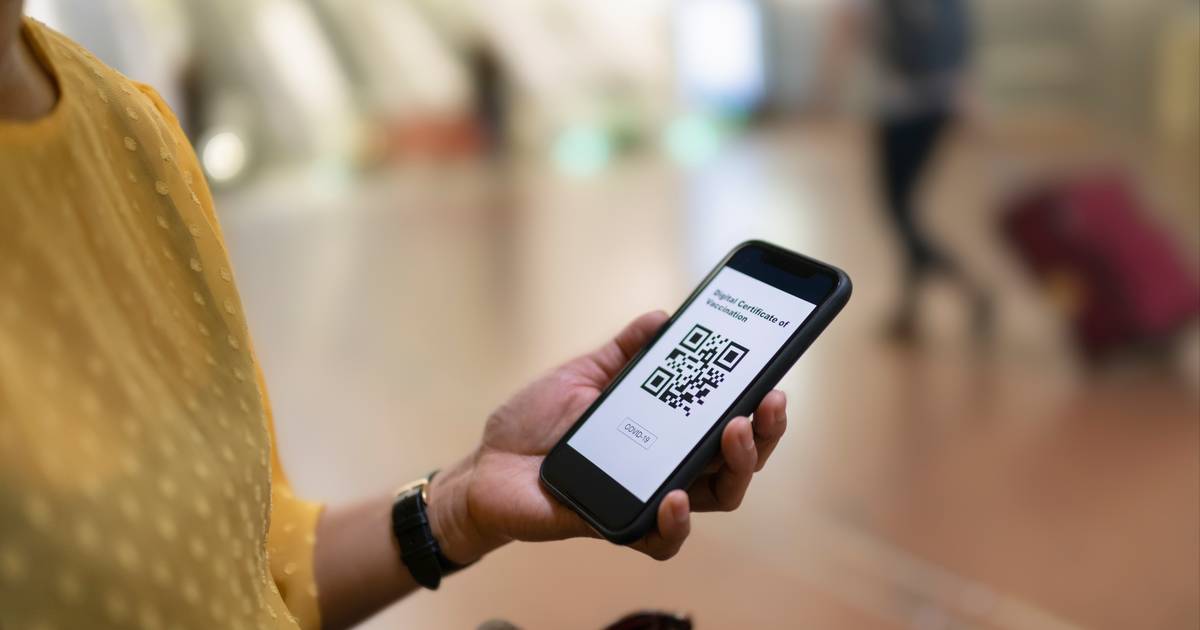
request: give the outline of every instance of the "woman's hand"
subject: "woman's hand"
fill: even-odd
[[[431,523],[446,556],[456,562],[466,564],[511,540],[542,541],[597,535],[581,518],[546,492],[539,482],[539,467],[546,454],[636,353],[668,319],[662,311],[642,315],[601,348],[566,363],[526,387],[489,416],[480,445],[472,454],[435,477],[429,492]],[[690,532],[690,511],[729,511],[739,507],[753,474],[762,468],[786,428],[785,395],[775,390],[766,396],[754,414],[754,422],[742,416],[731,421],[721,437],[721,455],[689,489],[670,492],[659,505],[656,530],[630,546],[660,561],[675,556]]]

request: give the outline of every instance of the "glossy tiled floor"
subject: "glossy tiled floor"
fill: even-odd
[[[600,342],[636,314],[654,308],[673,309],[712,262],[744,237],[762,237],[844,266],[857,281],[852,305],[783,382],[791,401],[789,434],[738,513],[698,517],[691,542],[677,559],[663,565],[595,540],[508,547],[433,593],[420,593],[369,622],[369,628],[468,628],[495,616],[535,629],[594,628],[632,609],[653,607],[692,612],[702,628],[1196,628],[1200,620],[1200,402],[1193,363],[1199,346],[1194,335],[1184,343],[1182,372],[1123,367],[1087,375],[1074,364],[1049,312],[992,241],[988,170],[970,151],[955,151],[931,192],[931,221],[1004,297],[999,338],[990,352],[965,344],[960,314],[951,294],[931,294],[928,343],[918,350],[888,347],[876,332],[893,292],[892,248],[866,186],[862,134],[850,126],[804,125],[757,133],[702,169],[685,174],[652,157],[637,158],[593,179],[567,179],[533,163],[501,173],[479,166],[420,166],[378,175],[353,190],[332,185],[300,191],[269,183],[222,199],[223,218],[277,414],[282,452],[299,491],[333,502],[386,489],[449,461],[470,448],[488,411],[537,372]]]

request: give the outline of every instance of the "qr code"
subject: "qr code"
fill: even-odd
[[[663,364],[655,369],[640,387],[672,408],[683,411],[685,416],[690,416],[694,406],[702,405],[708,395],[717,389],[724,381],[727,375],[738,365],[748,352],[747,348],[696,323],[667,356]]]

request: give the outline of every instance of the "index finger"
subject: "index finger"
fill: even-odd
[[[761,470],[786,430],[787,421],[786,414],[786,396],[781,390],[772,390],[762,401],[753,416],[752,427],[758,455],[755,471]]]

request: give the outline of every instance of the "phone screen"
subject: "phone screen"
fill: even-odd
[[[645,503],[660,487],[816,308],[815,304],[726,265],[705,286],[569,439],[568,445]]]

